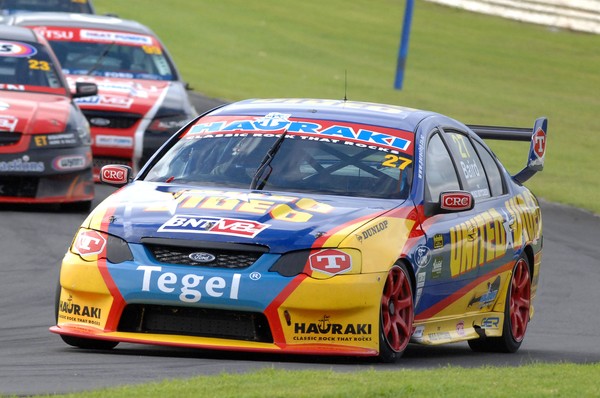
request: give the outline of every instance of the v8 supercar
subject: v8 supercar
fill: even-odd
[[[321,355],[374,356],[384,361],[395,361],[410,343],[439,344],[468,340],[472,350],[515,352],[522,344],[533,310],[542,252],[542,221],[537,199],[522,183],[543,168],[548,120],[539,117],[533,129],[469,126],[437,113],[382,104],[316,99],[254,99],[223,106],[194,119],[163,146],[133,180],[129,167],[111,164],[102,168],[101,181],[123,187],[105,200],[85,220],[64,257],[56,299],[57,325],[50,328],[68,344],[86,348],[113,348],[119,341],[221,350]],[[512,177],[480,137],[531,141],[527,167]]]

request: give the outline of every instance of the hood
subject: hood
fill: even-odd
[[[0,131],[20,132],[25,135],[38,134],[57,133],[65,131],[71,107],[71,100],[67,97],[58,95],[11,91],[0,91]]]
[[[132,243],[140,243],[143,238],[158,238],[254,244],[268,246],[273,254],[312,247],[317,239],[333,248],[353,231],[377,217],[403,204],[401,200],[372,199],[319,195],[304,195],[289,193],[252,192],[245,190],[220,190],[136,181],[108,197],[87,219],[85,226],[103,225],[105,231]]]
[[[168,81],[146,80],[138,80],[85,76],[86,77],[70,75],[66,78],[72,90],[77,82],[90,82],[98,84],[98,95],[76,99],[77,104],[84,110],[93,110],[115,112],[122,112],[139,114],[148,117],[153,117],[153,115],[146,116],[152,109],[155,113],[158,107],[157,102],[161,102],[172,82]],[[157,108],[153,108],[156,104]]]

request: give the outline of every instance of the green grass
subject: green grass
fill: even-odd
[[[596,114],[600,108],[600,36],[556,30],[458,10],[424,2],[416,2],[403,90],[393,88],[400,33],[404,12],[404,2],[397,0],[260,0],[170,0],[96,0],[99,12],[110,12],[145,23],[161,37],[174,57],[185,79],[199,92],[211,97],[232,100],[254,97],[305,97],[344,98],[344,74],[348,75],[347,92],[350,99],[396,104],[437,111],[468,123],[532,127],[535,117],[549,117],[549,133],[546,169],[527,183],[541,198],[592,210],[600,215],[600,196],[597,154],[600,150],[600,135],[597,131]],[[528,148],[522,144],[492,142],[492,148],[513,173],[525,164]]]
[[[429,370],[378,371],[374,369],[361,372],[307,371],[291,371],[268,368],[244,374],[224,374],[213,376],[201,376],[188,379],[170,380],[138,386],[128,386],[68,395],[65,397],[92,398],[110,398],[159,397],[163,398],[202,397],[236,398],[241,397],[350,397],[354,398],[367,397],[460,397],[537,397],[596,397],[600,395],[600,381],[597,376],[600,371],[600,364],[586,365],[563,364],[557,365],[537,364],[513,368],[467,368],[447,367]]]

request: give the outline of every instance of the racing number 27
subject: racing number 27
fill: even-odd
[[[387,167],[399,168],[400,170],[404,170],[406,167],[412,163],[412,160],[406,158],[391,154],[389,154],[385,156],[385,160],[382,164],[382,166]]]

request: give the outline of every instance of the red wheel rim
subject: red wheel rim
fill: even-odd
[[[515,266],[514,273],[512,277],[510,297],[510,318],[512,335],[515,341],[519,342],[523,340],[529,320],[531,283],[529,269],[528,265],[523,259],[519,259]]]
[[[383,293],[381,303],[382,325],[385,338],[391,349],[397,352],[403,351],[408,344],[412,333],[413,311],[413,302],[410,281],[400,267],[394,267],[389,271]]]

